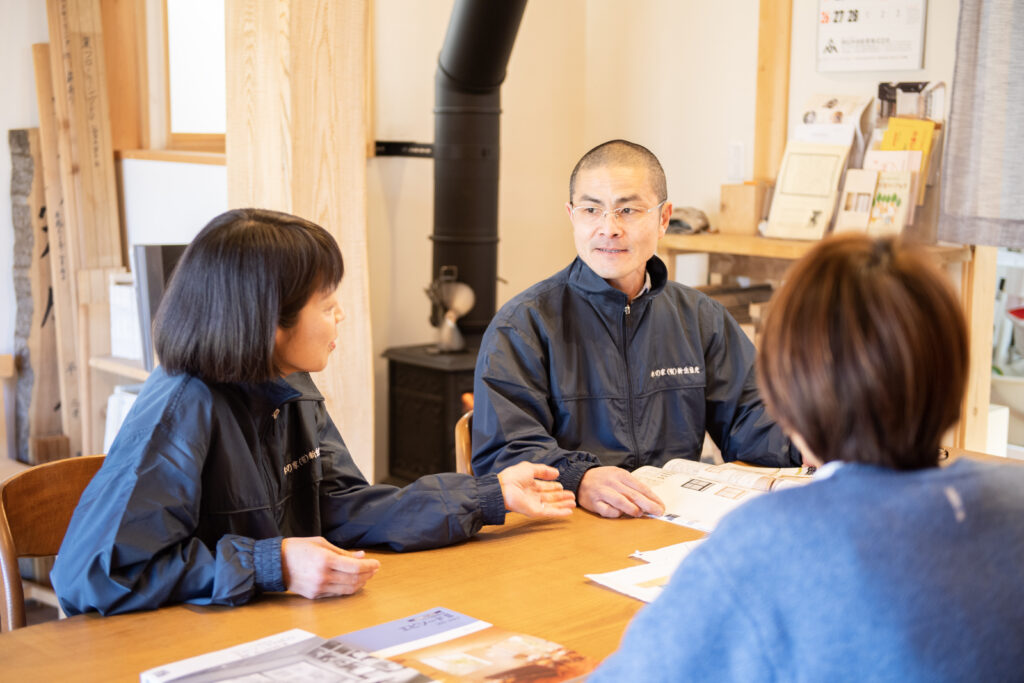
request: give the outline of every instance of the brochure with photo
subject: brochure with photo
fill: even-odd
[[[491,624],[442,607],[437,607],[411,616],[340,636],[335,640],[407,667],[416,669],[437,681],[515,682],[548,683],[579,680],[596,667],[597,662],[563,646],[534,636],[507,631]]]

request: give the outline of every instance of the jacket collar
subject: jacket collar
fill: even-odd
[[[242,384],[238,385],[246,396],[252,409],[257,413],[271,412],[279,408],[286,403],[298,400],[322,400],[322,396],[316,387],[308,373],[299,372],[286,377],[255,384]]]
[[[587,296],[597,297],[621,309],[629,302],[626,295],[613,287],[591,269],[578,255],[568,270],[568,282],[574,289]],[[651,279],[651,289],[637,298],[633,303],[642,303],[661,293],[667,284],[667,268],[656,254],[647,261],[646,267]]]

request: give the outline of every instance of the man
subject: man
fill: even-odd
[[[753,346],[723,307],[700,292],[667,280],[667,267],[653,254],[671,216],[664,172],[656,157],[643,146],[615,139],[592,149],[577,163],[570,180],[570,201],[566,204],[579,257],[564,270],[519,294],[500,309],[483,337],[476,368],[473,431],[473,466],[476,473],[495,472],[517,461],[529,460],[557,467],[563,488],[576,492],[578,504],[605,517],[664,513],[657,496],[628,472],[644,464],[660,465],[674,457],[698,459],[706,430],[728,459],[774,466],[800,464],[799,455],[767,415],[755,385]]]

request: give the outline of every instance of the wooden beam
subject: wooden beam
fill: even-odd
[[[70,455],[81,455],[82,423],[79,374],[76,358],[77,324],[77,297],[73,282],[73,274],[71,236],[67,230],[60,177],[57,126],[54,105],[49,48],[48,44],[36,44],[32,47],[36,82],[36,88],[40,125],[39,132],[42,160],[50,254],[51,280],[53,291],[53,308],[56,330],[56,357],[60,369],[59,381],[62,433],[69,438]]]
[[[97,377],[89,368],[89,358],[94,355],[109,355],[109,309],[106,294],[91,287],[83,294],[82,283],[106,282],[106,272],[123,270],[123,257],[110,122],[100,0],[47,0],[47,7],[62,189],[68,234],[74,235],[73,282],[79,285],[77,364],[80,374],[80,395],[83,418],[82,447],[92,453],[101,452],[105,417],[105,403],[112,384]]]
[[[760,0],[754,150],[754,180],[773,183],[779,170],[787,138],[791,32],[792,28],[792,0]]]
[[[996,280],[997,248],[990,246],[973,246],[974,257],[962,265],[961,299],[968,327],[969,351],[969,366],[968,381],[959,422],[957,427],[954,446],[966,450],[987,452],[987,442],[991,381],[993,318]]]
[[[337,240],[345,257],[345,277],[341,287],[341,302],[348,316],[339,329],[338,351],[315,380],[359,467],[371,480],[374,454],[373,393],[373,357],[369,312],[366,221],[365,49],[367,0],[340,3],[327,0],[283,0],[271,4],[260,0],[230,0],[226,1],[227,48],[227,161],[229,205],[273,208],[303,216],[325,227]]]

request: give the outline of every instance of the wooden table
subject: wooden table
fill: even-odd
[[[358,595],[316,601],[280,594],[266,596],[239,608],[176,606],[149,612],[107,617],[90,614],[33,626],[0,635],[0,679],[10,681],[33,680],[138,680],[139,673],[152,667],[298,627],[326,638],[441,606],[505,627],[554,641],[600,660],[616,648],[625,627],[642,603],[589,582],[583,574],[615,570],[639,563],[627,556],[634,551],[652,549],[702,536],[701,532],[650,519],[605,520],[578,509],[568,520],[529,520],[513,514],[503,527],[488,527],[474,539],[453,547],[408,554],[369,553],[382,561],[382,569]]]

